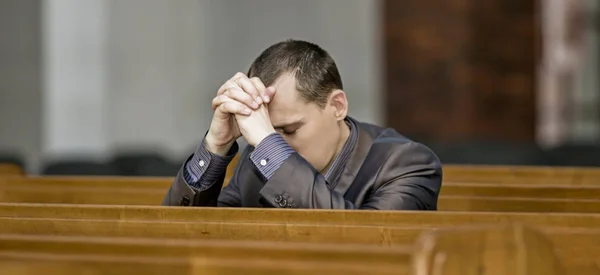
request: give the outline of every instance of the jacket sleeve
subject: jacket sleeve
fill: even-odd
[[[368,209],[391,210],[437,210],[437,199],[441,187],[442,175],[441,165],[438,158],[426,147],[418,143],[412,142],[411,143],[386,145],[371,150],[387,150],[386,158],[382,165],[371,173],[377,173],[377,179],[366,199],[359,207],[351,202],[344,199],[343,194],[330,190],[323,176],[318,172],[298,154],[294,153],[288,157],[261,190],[261,197],[275,207],[337,209]]]
[[[187,163],[195,158],[192,154],[186,161],[178,173],[166,195],[163,200],[162,205],[171,206],[215,206],[219,205],[224,206],[240,206],[240,196],[236,189],[237,182],[233,179],[224,189],[223,186],[226,173],[226,169],[223,169],[217,173],[213,173],[208,177],[203,177],[197,182],[189,182],[190,176],[185,177],[188,167]],[[235,156],[238,147],[236,143],[233,148],[234,152],[229,152]],[[199,181],[203,184],[198,184]],[[238,168],[235,169],[237,173]]]

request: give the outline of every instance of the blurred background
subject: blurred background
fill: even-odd
[[[22,164],[30,174],[74,174],[174,176],[182,163],[197,147],[209,125],[212,113],[210,102],[219,86],[238,71],[245,72],[254,58],[269,45],[290,38],[309,40],[325,48],[336,60],[350,103],[350,115],[360,120],[395,128],[399,132],[432,148],[445,164],[475,164],[600,166],[600,55],[600,2],[595,0],[292,0],[0,0],[0,160]]]

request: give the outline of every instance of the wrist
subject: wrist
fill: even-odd
[[[256,135],[254,139],[250,141],[247,140],[249,145],[255,147],[262,142],[265,138],[274,133],[276,133],[275,129],[271,130],[262,131]]]
[[[220,141],[213,136],[209,133],[206,135],[205,140],[205,145],[207,150],[211,153],[221,156],[226,156],[235,141],[235,140],[230,141],[225,143],[221,141]]]

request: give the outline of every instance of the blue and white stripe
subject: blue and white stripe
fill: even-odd
[[[192,158],[186,164],[183,174],[185,181],[192,186],[203,190],[209,188],[211,184],[224,175],[228,165],[238,151],[238,145],[234,144],[227,156],[221,156],[210,153],[206,148],[204,140]],[[261,141],[250,155],[250,159],[266,179],[269,180],[291,154],[295,152],[292,148],[279,133],[273,133]],[[341,151],[336,157],[330,168],[324,176],[327,181],[330,185],[334,185],[340,178],[353,150],[357,144],[358,138],[358,130],[356,125],[350,120],[345,120],[350,129],[350,134]]]
[[[189,185],[203,190],[207,188],[220,177],[224,175],[228,165],[234,157],[238,150],[238,145],[235,143],[226,156],[222,156],[214,154],[208,151],[205,144],[204,139],[193,156],[187,163],[183,173],[184,178]]]
[[[295,152],[294,150],[279,133],[272,133],[260,142],[250,156],[251,160],[267,180],[271,178],[275,172],[291,154]]]
[[[358,130],[355,124],[350,120],[345,120],[350,129],[350,134],[344,145],[342,149],[332,164],[330,168],[324,176],[330,185],[335,185],[339,179],[342,174],[345,167],[347,163],[350,158],[351,154],[357,143],[358,139]]]

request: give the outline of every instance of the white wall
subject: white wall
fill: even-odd
[[[43,91],[42,95],[43,105],[43,156],[47,159],[83,154],[104,157],[111,146],[107,117],[109,105],[109,80],[106,75],[110,70],[108,62],[109,8],[107,1],[89,0],[48,0],[43,2],[42,18],[43,42]]]
[[[211,54],[206,46],[210,39],[206,34],[212,26],[208,20],[207,14],[211,12],[205,1],[181,0],[175,1],[153,0],[112,0],[110,6],[111,11],[109,71],[110,123],[111,141],[114,148],[118,148],[134,146],[159,150],[176,157],[185,153],[190,153],[203,135],[204,129],[208,127],[210,106],[204,103],[210,102],[209,67],[207,61]]]
[[[264,49],[275,42],[289,38],[307,39],[320,44],[334,56],[340,68],[352,108],[351,114],[367,121],[379,122],[381,116],[379,107],[378,55],[379,39],[377,21],[377,6],[375,1],[350,0],[303,0],[256,0],[250,1],[228,0],[194,1],[130,0],[126,1],[114,0],[111,5],[110,56],[111,129],[113,145],[158,145],[177,155],[188,153],[194,148],[208,127],[212,113],[210,102],[218,87],[227,79],[240,70],[245,72],[254,58]]]
[[[29,169],[33,170],[38,166],[41,138],[41,71],[40,38],[41,34],[39,12],[40,14],[40,3],[36,0],[2,0],[0,4],[0,151],[12,150],[21,154],[29,165]]]
[[[208,127],[211,116],[210,101],[221,84],[238,71],[246,71],[252,61],[263,49],[276,42],[290,38],[305,39],[316,43],[327,49],[337,62],[350,100],[351,115],[359,119],[377,123],[381,121],[383,112],[380,102],[380,66],[379,1],[349,0],[180,0],[174,1],[152,0],[42,0],[44,25],[43,62],[44,87],[38,99],[43,102],[43,126],[32,126],[31,134],[43,127],[39,149],[48,159],[75,153],[88,153],[107,158],[115,149],[136,147],[157,149],[179,160],[194,149]]]

